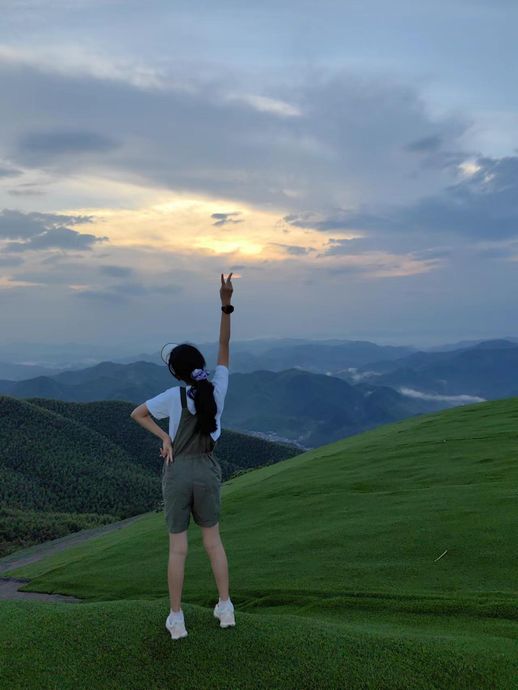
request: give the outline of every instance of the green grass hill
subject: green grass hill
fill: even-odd
[[[510,690],[518,687],[517,510],[518,398],[465,406],[388,425],[230,479],[223,487],[221,529],[228,556],[237,628],[221,631],[210,610],[218,596],[196,526],[191,524],[183,601],[189,637],[177,643],[169,639],[163,625],[168,608],[166,579],[167,535],[162,514],[147,514],[126,528],[8,573],[33,579],[25,589],[76,595],[86,603],[61,605],[21,602],[0,603],[0,637],[6,662],[0,671],[0,686],[12,688],[193,688],[287,688],[485,690]]]

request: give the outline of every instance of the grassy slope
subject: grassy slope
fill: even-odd
[[[238,614],[238,628],[221,630],[211,612],[194,605],[184,606],[189,632],[188,638],[173,643],[163,627],[167,601],[126,601],[73,605],[50,605],[15,602],[3,603],[1,608],[0,645],[8,650],[0,672],[1,686],[14,690],[52,688],[62,690],[154,690],[179,687],[183,690],[323,690],[446,689],[451,690],[493,688],[500,690],[511,688],[506,649],[495,651],[489,656],[481,641],[479,650],[456,648],[446,636],[430,636],[425,640],[415,637],[380,634],[374,628],[364,631],[315,619],[307,626],[302,626],[298,616]]]
[[[231,594],[239,613],[237,630],[210,632],[201,628],[215,624],[206,608],[215,601],[215,587],[195,526],[191,531],[184,593],[185,609],[194,634],[204,645],[183,645],[174,672],[164,666],[162,619],[167,608],[165,575],[167,536],[161,515],[149,514],[127,528],[13,572],[20,576],[34,577],[29,589],[75,594],[91,600],[140,600],[66,606],[85,624],[88,636],[94,635],[88,620],[100,611],[107,625],[98,634],[128,635],[145,667],[153,650],[149,640],[157,638],[157,652],[150,667],[147,687],[166,687],[151,674],[182,673],[184,687],[205,687],[192,671],[193,663],[210,674],[214,662],[205,661],[206,645],[212,656],[233,659],[228,687],[267,687],[269,673],[280,674],[289,659],[290,679],[276,687],[319,687],[310,679],[324,657],[329,688],[511,688],[517,629],[515,539],[517,465],[514,452],[518,435],[518,398],[450,410],[380,428],[230,480],[223,488],[222,532],[231,568]],[[14,607],[25,605],[31,616],[44,617],[50,633],[57,636],[67,614],[60,608],[51,609],[13,603],[2,607],[3,617],[15,616]],[[81,667],[80,639],[68,652],[60,651],[69,675]],[[20,642],[11,642],[13,658],[32,663],[39,646],[28,651]],[[245,653],[251,662],[250,675],[238,660]],[[212,635],[226,632],[238,639],[236,645],[227,638]],[[312,619],[310,631],[301,625],[304,616]],[[16,625],[27,632],[23,616]],[[117,662],[108,653],[107,666]],[[307,643],[306,634],[319,643]],[[260,658],[262,671],[254,670]]]

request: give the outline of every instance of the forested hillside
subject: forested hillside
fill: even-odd
[[[32,397],[28,402],[53,411],[81,423],[115,443],[134,459],[135,463],[155,473],[161,462],[158,452],[161,444],[159,440],[144,430],[129,417],[134,407],[132,403],[121,401],[101,401],[89,403],[78,403]],[[300,453],[299,449],[293,445],[271,442],[242,433],[223,429],[215,451],[222,467],[224,480],[241,470],[273,463]],[[164,430],[168,430],[168,419],[156,421]]]
[[[129,417],[133,404],[119,401],[104,401],[96,403],[66,403],[61,401],[41,399],[22,400],[0,395],[0,556],[18,547],[61,536],[69,532],[124,518],[161,507],[160,474],[163,461],[159,455],[160,441],[144,430]],[[273,463],[299,453],[298,449],[224,430],[215,452],[222,465],[224,479],[248,468]],[[161,425],[166,429],[168,420],[161,420]]]

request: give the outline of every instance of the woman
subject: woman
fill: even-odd
[[[219,593],[219,600],[213,612],[223,628],[235,625],[234,608],[229,596],[229,581],[227,557],[219,534],[221,467],[213,452],[221,431],[220,420],[228,385],[229,367],[230,315],[234,308],[231,304],[233,289],[230,273],[227,279],[221,274],[220,296],[222,301],[218,359],[212,382],[208,382],[204,356],[193,345],[183,344],[173,347],[167,358],[169,370],[176,379],[185,383],[187,387],[177,386],[171,387],[135,408],[131,414],[133,419],[162,440],[160,454],[164,460],[162,472],[162,489],[169,540],[168,580],[171,609],[166,621],[166,627],[174,640],[187,636],[181,602],[185,561],[188,546],[187,535],[191,511],[194,521],[201,527],[204,546],[209,557]],[[169,417],[169,435],[162,430],[150,415],[158,419]]]

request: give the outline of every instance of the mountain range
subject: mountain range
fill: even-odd
[[[245,350],[242,342],[232,354],[230,384],[225,406],[224,424],[227,428],[263,437],[297,444],[302,448],[315,447],[387,422],[455,405],[517,395],[518,388],[518,344],[511,339],[466,343],[459,348],[433,352],[414,351],[410,349],[379,346],[366,342],[329,341],[309,343],[289,340],[272,348],[271,341],[255,342],[251,352]],[[44,398],[80,402],[119,400],[138,404],[175,384],[165,365],[146,361],[128,363],[102,362],[91,367],[21,380],[0,379],[0,393],[18,398]],[[270,364],[251,371],[239,371],[239,361],[244,369],[266,363]],[[216,355],[209,349],[204,351],[208,360]],[[368,360],[376,355],[382,359]]]
[[[266,434],[266,438],[299,444],[301,448],[312,447],[356,433],[377,425],[440,408],[441,404],[434,401],[424,401],[405,396],[386,386],[354,385],[338,377],[293,368],[278,372],[263,370],[247,374],[239,373],[231,374],[224,412],[224,426],[229,429],[249,433]],[[0,393],[18,398],[48,398],[67,401],[84,402],[108,400],[120,400],[138,404],[176,383],[164,365],[160,366],[145,361],[127,365],[105,362],[91,368],[21,381],[0,381]]]
[[[494,399],[518,395],[518,345],[510,340],[501,340],[487,341],[466,348],[442,352],[418,352],[393,361],[383,360],[359,367],[346,377],[351,381],[361,380],[377,385],[389,386],[398,390],[409,389],[425,394],[444,396],[473,396],[485,399]]]

